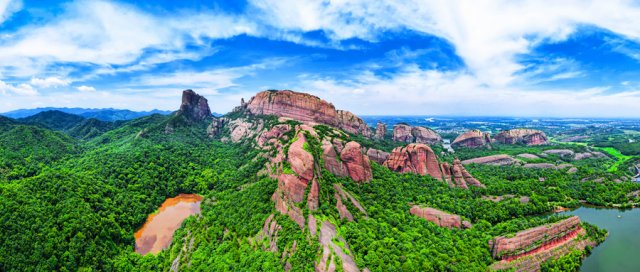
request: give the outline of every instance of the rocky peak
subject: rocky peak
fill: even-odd
[[[194,121],[201,121],[211,116],[212,116],[208,103],[207,99],[200,95],[189,89],[183,91],[182,96],[182,102],[179,111],[175,114],[184,116],[188,119]]]
[[[369,138],[373,134],[364,121],[352,113],[347,111],[338,110],[330,103],[314,95],[287,90],[277,91],[271,90],[261,92],[252,97],[248,102],[241,105],[238,110],[242,110],[250,114],[257,115],[275,115],[280,117],[284,117],[307,123],[318,123],[332,126],[354,134],[359,134]]]
[[[393,140],[395,141],[411,143],[415,140],[411,132],[412,128],[409,125],[401,123],[393,126]]]
[[[435,154],[429,146],[422,144],[410,144],[404,147],[398,147],[394,148],[390,155],[383,165],[393,171],[403,173],[413,173],[421,175],[429,175],[440,180],[442,177],[437,158]]]
[[[425,127],[417,126],[413,127],[403,123],[394,125],[393,130],[393,140],[396,141],[411,143],[419,143],[432,145],[441,142],[442,140],[441,136],[435,131],[431,129]]]
[[[520,143],[528,145],[537,145],[544,144],[548,143],[548,139],[545,133],[541,131],[532,129],[510,129],[512,130],[503,131],[499,133],[495,136],[495,140],[500,143],[507,144],[515,144]]]

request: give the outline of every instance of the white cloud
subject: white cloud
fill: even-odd
[[[22,84],[14,85],[0,80],[0,92],[5,96],[9,95],[30,96],[34,96],[38,95],[38,91],[31,86],[31,85],[23,83]]]
[[[30,79],[30,84],[34,86],[44,88],[57,87],[68,86],[71,82],[71,81],[67,79],[62,79],[57,77],[37,78],[35,77]]]
[[[95,88],[91,86],[82,85],[76,88],[76,89],[81,92],[95,92],[96,90]]]
[[[203,56],[193,56],[194,53],[211,54],[212,50],[190,51],[186,48],[190,44],[203,45],[206,39],[215,38],[225,38],[244,33],[253,34],[255,26],[243,19],[212,13],[190,13],[156,16],[144,12],[130,5],[105,1],[77,1],[66,6],[65,12],[46,24],[26,26],[7,38],[0,41],[0,66],[4,71],[5,76],[10,73],[18,75],[36,75],[56,63],[87,63],[108,67],[112,65],[134,65],[151,66],[155,64],[184,58],[198,59]]]
[[[22,1],[20,0],[0,0],[0,24],[1,24],[8,19],[16,12],[22,9]]]
[[[310,91],[324,99],[335,102],[337,108],[348,109],[359,114],[375,114],[410,115],[420,114],[431,115],[467,115],[490,116],[550,116],[613,117],[639,116],[640,110],[636,105],[640,102],[640,89],[621,93],[609,94],[605,88],[559,90],[550,90],[532,89],[524,90],[512,87],[495,88],[488,86],[472,74],[461,72],[441,72],[433,70],[425,71],[412,66],[405,71],[390,78],[377,76],[367,71],[354,75],[348,80],[338,80],[327,78],[304,79],[298,88]]]
[[[636,23],[640,15],[640,6],[631,1],[620,0],[602,1],[594,0],[590,1],[570,0],[566,1],[540,0],[520,1],[494,0],[466,1],[462,0],[434,1],[417,0],[411,1],[368,1],[364,0],[344,1],[314,1],[310,3],[291,0],[254,0],[252,5],[263,13],[261,17],[265,23],[270,24],[279,29],[294,31],[305,31],[322,30],[328,33],[331,38],[341,40],[355,37],[373,40],[384,30],[409,29],[442,37],[454,44],[455,49],[478,79],[489,85],[503,87],[509,85],[515,78],[514,74],[524,67],[514,59],[519,54],[526,54],[538,43],[544,40],[559,41],[565,39],[579,24],[594,25],[636,39],[640,39],[640,25]]]

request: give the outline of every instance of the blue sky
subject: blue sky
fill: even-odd
[[[511,116],[640,117],[640,2],[633,1],[334,1],[253,0],[245,1],[56,1],[0,0],[0,112],[23,108],[52,106],[172,110],[178,107],[181,90],[189,88],[206,96],[214,112],[226,112],[259,91],[267,89],[290,89],[313,93],[341,108],[360,114],[390,114]]]

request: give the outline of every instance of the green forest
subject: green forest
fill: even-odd
[[[52,125],[50,120],[21,122],[6,118],[0,120],[0,271],[169,271],[175,259],[180,256],[179,269],[189,271],[284,271],[284,262],[288,263],[293,271],[312,271],[321,251],[318,240],[308,238],[309,229],[301,230],[290,218],[277,212],[271,199],[278,182],[260,173],[267,159],[248,141],[232,144],[209,138],[205,132],[209,122],[187,123],[170,116],[153,115],[121,123],[86,122],[64,118],[64,126]],[[577,207],[583,202],[597,205],[630,207],[635,201],[629,193],[640,189],[637,183],[611,181],[583,182],[584,178],[607,173],[604,169],[614,159],[605,158],[578,163],[578,175],[547,169],[527,169],[515,166],[501,167],[471,165],[466,168],[487,187],[458,190],[428,176],[395,173],[384,167],[372,162],[373,178],[369,183],[357,184],[348,178],[337,177],[325,170],[321,176],[320,208],[312,213],[335,224],[339,233],[348,243],[356,263],[373,271],[484,271],[493,261],[487,244],[491,238],[562,219],[550,214],[556,206]],[[134,252],[134,233],[165,199],[181,193],[194,193],[204,196],[201,215],[188,218],[175,234],[171,246],[158,254],[140,255]],[[457,214],[473,223],[472,229],[448,229],[411,215],[409,203],[418,203]],[[284,260],[281,255],[268,251],[256,237],[269,214],[275,214],[278,224],[282,226],[277,244],[282,249],[298,244],[296,250]],[[339,219],[332,184],[340,184],[359,200],[369,214],[356,213],[354,222]],[[584,252],[577,252],[545,264],[543,271],[574,270]],[[399,145],[391,141],[362,140],[364,146],[388,150]],[[590,239],[601,241],[607,232],[583,222]],[[517,197],[497,202],[485,200],[484,195],[529,196],[528,203],[519,202]],[[499,152],[505,148],[456,154],[462,158]],[[310,142],[307,148],[316,155],[319,143]],[[523,151],[540,152],[533,147],[513,147]],[[168,134],[163,131],[170,122],[176,129]],[[91,127],[80,134],[78,125]],[[187,253],[182,253],[185,247],[193,248]],[[277,122],[267,117],[266,123]],[[346,134],[339,137],[360,137]]]

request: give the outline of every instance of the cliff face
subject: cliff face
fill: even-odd
[[[206,98],[197,94],[193,90],[188,89],[183,91],[182,96],[182,100],[180,108],[176,115],[181,115],[185,116],[188,120],[197,121],[201,121],[207,118],[212,116],[208,103]]]
[[[472,148],[485,147],[490,145],[491,141],[490,135],[479,130],[470,130],[458,136],[452,143],[452,147],[463,147]]]
[[[354,134],[359,134],[369,138],[372,134],[372,132],[363,120],[348,111],[336,110],[334,106],[326,101],[310,94],[295,92],[288,90],[282,91],[264,91],[257,94],[253,97],[247,103],[243,103],[239,108],[246,110],[248,113],[256,115],[274,115],[289,118],[303,122],[310,122],[324,124],[332,126]]]
[[[535,250],[550,243],[561,240],[567,236],[574,235],[577,231],[581,230],[580,221],[578,216],[574,216],[558,222],[524,230],[517,233],[511,237],[500,236],[488,242],[491,250],[493,257],[499,259],[511,259]]]
[[[497,134],[494,138],[497,142],[505,144],[515,144],[520,143],[528,145],[537,145],[544,144],[548,143],[548,139],[544,132],[538,130],[528,129],[513,129],[511,130],[503,131]]]
[[[447,163],[440,164],[441,169],[443,174],[443,179],[451,186],[453,186],[466,189],[470,186],[480,187],[484,188],[485,187],[481,182],[476,179],[467,171],[459,160],[455,159],[451,165]]]

